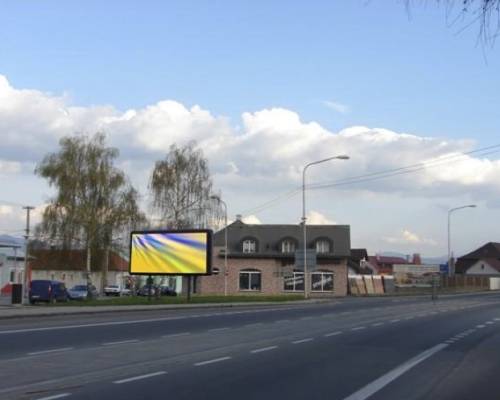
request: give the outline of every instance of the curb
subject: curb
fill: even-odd
[[[250,302],[228,303],[212,303],[190,304],[151,305],[125,306],[86,306],[52,308],[50,309],[20,308],[4,310],[0,310],[0,320],[19,318],[31,318],[53,316],[101,314],[106,314],[128,312],[153,311],[159,311],[163,310],[176,311],[203,309],[215,309],[239,307],[254,307],[277,306],[302,305],[317,304],[333,302],[333,299],[313,299],[311,300],[302,300],[274,302]]]

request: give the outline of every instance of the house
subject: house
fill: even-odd
[[[421,265],[421,257],[419,254],[415,254],[410,258],[409,254],[406,258],[395,256],[386,256],[378,254],[374,256],[369,256],[368,261],[369,265],[377,271],[376,273],[383,275],[393,275],[393,266],[397,264],[399,265],[404,264],[408,264]]]
[[[23,274],[25,261],[23,240],[6,235],[0,235],[0,293],[4,295],[9,295],[11,292],[11,285],[14,283],[23,283]]]
[[[490,242],[470,253],[458,258],[455,267],[456,274],[491,276],[500,276],[500,243]]]
[[[304,293],[303,269],[301,267],[301,257],[296,261],[296,252],[303,248],[303,236],[302,225],[283,225],[245,224],[239,219],[227,227],[228,246],[227,257],[228,268],[226,280],[224,273],[224,229],[214,234],[213,275],[199,277],[196,281],[196,292],[203,294],[223,294],[227,278],[227,294],[263,294]],[[347,265],[350,255],[350,227],[345,225],[307,225],[307,249],[316,256],[316,266],[312,260],[308,263],[312,295],[343,296],[347,295]]]
[[[377,270],[368,262],[369,257],[366,249],[351,249],[351,255],[348,261],[348,272],[350,275],[363,274],[376,274]]]
[[[41,279],[46,279],[62,281],[69,287],[80,284],[86,284],[87,280],[86,261],[86,251],[78,249],[73,250],[51,249],[37,249],[31,251],[30,256],[34,258],[29,264],[30,280]],[[92,282],[96,287],[100,293],[106,284],[116,284],[125,285],[129,282],[128,264],[128,260],[121,255],[110,250],[108,272],[104,274],[101,266],[92,265],[90,277]]]

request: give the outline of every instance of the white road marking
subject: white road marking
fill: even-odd
[[[277,323],[283,323],[292,322],[288,319],[282,319],[284,320],[280,320],[274,321]]]
[[[303,339],[294,341],[292,341],[292,344],[300,344],[313,341],[313,338],[307,338]]]
[[[367,399],[377,392],[402,375],[431,356],[449,346],[445,343],[441,343],[427,350],[390,371],[384,375],[347,397],[343,400],[363,400]]]
[[[277,346],[270,346],[268,347],[251,350],[250,353],[254,354],[268,351],[273,350],[279,347]]]
[[[491,321],[486,322],[487,325],[490,325],[494,323]]]
[[[64,393],[56,395],[41,398],[35,399],[38,400],[53,400],[62,398],[67,397],[71,395],[71,393]]]
[[[396,323],[402,321],[399,319],[394,319],[389,322],[391,323]]]
[[[71,350],[75,349],[72,347],[67,347],[63,348],[59,348],[46,350],[33,352],[27,353],[27,354],[31,356],[35,355],[50,354],[48,353],[62,352]]]
[[[500,321],[500,318],[494,318],[495,321]]]
[[[410,317],[406,317],[405,320],[411,320],[415,318],[416,317],[411,316]]]
[[[310,320],[314,318],[311,316],[305,316],[307,317],[302,317],[299,319],[304,320]]]
[[[324,337],[329,337],[336,336],[342,334],[342,331],[335,331],[337,332],[333,332],[325,334]]]
[[[178,333],[166,335],[163,335],[162,338],[171,338],[185,336],[192,334],[189,332],[181,332],[183,333]]]
[[[137,339],[129,339],[131,340],[116,341],[112,342],[108,342],[102,343],[102,346],[111,346],[116,345],[127,344],[136,343],[140,341]]]
[[[201,366],[210,364],[220,362],[231,359],[231,357],[227,356],[228,357],[223,357],[214,359],[201,362],[195,363],[194,366]]]
[[[377,322],[379,323],[375,323],[370,326],[375,327],[376,327],[384,325],[384,323],[382,322]]]
[[[137,376],[124,379],[115,381],[112,382],[115,384],[121,384],[130,382],[144,379],[161,375],[167,374],[167,372],[165,371],[160,371],[152,373]]]
[[[209,329],[208,332],[215,332],[227,330],[231,329],[228,327],[220,327],[222,328],[217,328]]]
[[[476,328],[481,329],[485,328],[485,325],[477,325]]]
[[[254,327],[263,325],[263,323],[261,322],[257,322],[259,323],[255,323],[244,325],[244,327]]]
[[[365,326],[361,326],[359,327],[355,327],[350,330],[352,331],[357,331],[366,329],[366,328]]]

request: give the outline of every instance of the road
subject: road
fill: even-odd
[[[1,320],[0,325],[0,399],[189,399],[337,399],[341,400],[462,399],[500,399],[500,294],[442,297],[434,303],[429,297],[341,299],[327,303],[181,311],[160,311]]]

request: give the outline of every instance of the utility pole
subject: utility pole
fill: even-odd
[[[23,286],[23,304],[29,304],[28,278],[28,243],[30,235],[30,212],[36,208],[32,206],[24,206],[23,209],[26,210],[26,222],[25,237],[24,235],[25,241],[25,250],[24,263]]]

